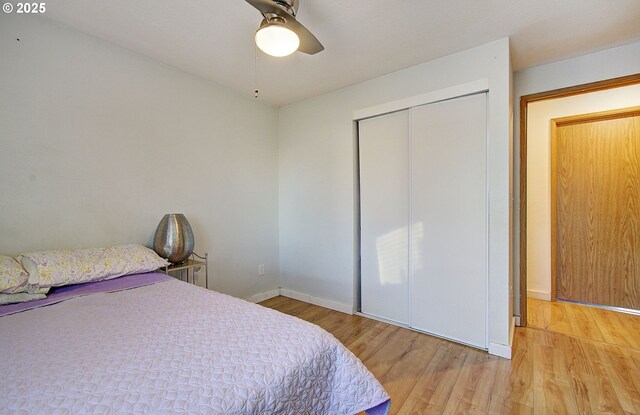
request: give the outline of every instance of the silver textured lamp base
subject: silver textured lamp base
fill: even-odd
[[[160,256],[167,259],[170,263],[180,263],[187,259],[193,252],[195,243],[192,229],[184,214],[166,214],[159,223],[155,233],[153,247],[154,251]]]

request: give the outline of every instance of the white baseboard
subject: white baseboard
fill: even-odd
[[[305,302],[327,308],[348,314],[353,314],[353,308],[351,304],[347,304],[338,302],[331,300],[313,296],[308,294],[298,292],[291,290],[280,288],[280,295],[290,298]]]
[[[493,355],[507,359],[511,359],[512,354],[512,350],[510,346],[494,343],[490,342],[488,350],[489,354]]]
[[[522,316],[515,316],[515,326],[516,326],[520,327],[521,317]]]
[[[550,292],[533,290],[527,290],[527,296],[530,298],[547,301],[551,301],[551,297]]]
[[[509,346],[505,345],[496,343],[489,342],[489,346],[488,350],[489,354],[495,355],[501,357],[508,359],[512,359],[512,351],[516,318],[514,315],[511,320],[510,332],[509,337]]]
[[[353,309],[351,305],[330,300],[291,290],[280,288],[266,292],[256,294],[244,299],[247,301],[257,303],[280,295],[297,300],[323,307],[348,314],[353,314]]]
[[[247,298],[245,298],[245,300],[253,303],[257,303],[280,295],[280,290],[279,288],[267,292],[261,293],[259,293]]]

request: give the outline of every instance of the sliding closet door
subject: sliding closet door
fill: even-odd
[[[486,349],[487,259],[486,112],[486,94],[483,93],[413,108],[411,116],[412,135],[411,142],[411,200],[412,230],[411,237],[412,269],[411,282],[412,324],[414,328]]]
[[[409,120],[408,111],[402,111],[359,121],[360,193],[361,221],[361,312],[379,317],[408,325],[408,260],[409,164],[408,144],[409,140]]]

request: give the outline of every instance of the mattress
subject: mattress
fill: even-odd
[[[0,412],[24,414],[352,414],[366,410],[370,413],[384,414],[388,411],[389,397],[380,384],[359,360],[335,338],[318,326],[264,307],[188,284],[156,272],[71,287],[52,293],[47,300],[10,308],[0,319]]]

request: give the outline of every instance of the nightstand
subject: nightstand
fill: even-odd
[[[164,271],[167,275],[173,271],[179,271],[181,280],[189,282],[189,275],[191,275],[191,283],[195,285],[195,273],[204,267],[205,271],[205,288],[208,288],[208,253],[204,252],[204,257],[194,253],[186,260],[181,263],[173,264],[167,267],[164,267]]]

